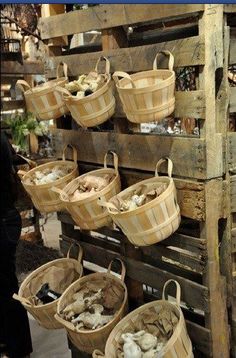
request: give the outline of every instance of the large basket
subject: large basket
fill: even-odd
[[[47,304],[34,305],[29,301],[28,297],[34,294],[34,296],[45,282],[43,278],[43,273],[51,267],[64,268],[62,269],[74,270],[75,277],[74,281],[79,279],[83,274],[83,267],[81,263],[83,253],[82,249],[78,244],[79,248],[78,260],[70,258],[70,248],[66,258],[57,259],[47,263],[43,265],[31,273],[26,278],[22,283],[19,290],[18,295],[14,294],[13,297],[21,302],[22,304],[27,310],[36,320],[39,324],[45,328],[50,329],[55,329],[62,328],[62,325],[56,320],[54,316],[55,316],[59,299]],[[30,291],[32,290],[31,284],[33,280],[39,281],[36,284],[34,292]],[[50,287],[50,281],[49,284]]]
[[[166,183],[168,185],[166,190],[163,193],[153,200],[141,206],[134,210],[123,212],[119,212],[110,201],[104,204],[101,200],[101,205],[105,205],[114,222],[120,227],[131,243],[137,246],[147,246],[156,243],[165,239],[175,232],[178,228],[181,220],[180,211],[177,201],[175,185],[172,176],[173,163],[168,157],[163,159],[159,160],[156,166],[155,177],[144,180],[130,187],[119,193],[116,197],[124,199],[127,197],[142,185],[155,190],[160,184]],[[161,164],[166,161],[168,159],[168,176],[158,176],[158,170]]]
[[[68,81],[67,72],[67,65],[63,63],[64,77],[59,77],[59,66],[63,64],[59,64],[57,68],[57,78],[37,86],[32,89],[27,82],[23,80],[18,80],[16,84],[21,90],[24,94],[26,105],[27,111],[32,113],[40,120],[45,120],[56,119],[62,116],[68,112],[67,107],[65,105],[62,94],[55,89],[58,87],[64,87]]]
[[[110,273],[112,261],[108,268],[107,273],[98,273],[90,274],[78,280],[71,285],[64,293],[59,300],[57,308],[57,313],[55,317],[65,328],[73,344],[80,350],[91,354],[95,349],[99,349],[104,350],[107,339],[111,331],[124,316],[127,312],[128,307],[127,300],[127,289],[124,283],[125,271],[125,267],[122,261],[120,260],[122,266],[121,279]],[[124,299],[122,304],[120,308],[116,313],[112,321],[111,321],[104,326],[100,328],[93,330],[79,330],[77,331],[72,323],[65,320],[60,316],[60,312],[67,306],[68,302],[71,302],[71,298],[75,292],[76,292],[87,282],[95,281],[102,279],[119,285],[124,288]]]
[[[115,80],[117,89],[122,103],[124,111],[129,121],[136,123],[144,123],[156,121],[160,121],[173,113],[175,106],[175,99],[174,95],[175,85],[175,73],[173,70],[174,59],[172,54],[168,51],[162,51],[156,55],[153,65],[153,70],[145,71],[130,75],[124,72],[117,71],[113,75],[113,79]],[[169,62],[168,69],[163,69],[157,70],[157,59],[161,52],[162,53],[169,57]],[[120,76],[122,79],[118,80]]]
[[[102,87],[92,94],[80,99],[75,96],[71,95],[71,93],[64,88],[58,88],[58,91],[63,94],[65,103],[73,118],[80,126],[85,127],[91,127],[99,125],[103,123],[110,118],[114,114],[115,108],[115,99],[113,94],[110,71],[110,63],[108,59],[104,57],[100,57],[97,62],[95,69],[95,72],[98,72],[98,64],[103,58],[106,62],[106,68],[105,72],[106,80],[105,84]]]
[[[192,350],[192,344],[187,332],[185,321],[180,305],[180,299],[181,291],[179,283],[174,280],[170,280],[165,283],[163,290],[162,300],[155,301],[145,304],[132,312],[122,319],[112,331],[107,341],[105,349],[105,355],[96,349],[93,353],[93,358],[117,358],[117,351],[119,342],[123,333],[134,332],[135,328],[135,325],[139,323],[143,314],[151,313],[154,317],[161,306],[166,307],[175,313],[179,317],[179,321],[171,337],[163,348],[156,356],[158,358],[194,358]],[[177,288],[177,296],[176,294],[177,305],[174,304],[165,299],[165,291],[170,282],[174,282]]]
[[[114,159],[114,169],[111,168],[107,168],[107,152],[104,158],[104,168],[102,169],[95,170],[78,177],[68,184],[63,190],[57,189],[51,189],[60,193],[60,199],[67,210],[70,214],[77,225],[82,229],[89,230],[93,230],[105,226],[109,226],[112,222],[112,220],[108,213],[107,209],[98,205],[97,200],[101,198],[106,201],[107,201],[112,197],[120,192],[121,188],[120,178],[118,170],[118,159],[117,155],[113,152],[112,152]],[[107,174],[114,174],[115,177],[109,185],[105,188],[91,196],[88,197],[88,198],[72,202],[68,200],[68,195],[74,192],[78,188],[78,184],[82,179],[88,175],[88,174],[102,177]]]
[[[63,210],[64,206],[59,197],[58,193],[53,192],[51,189],[52,187],[63,188],[72,180],[78,175],[77,162],[77,151],[73,146],[73,162],[65,160],[65,152],[68,146],[65,146],[63,152],[62,161],[55,161],[48,163],[40,165],[37,167],[24,174],[22,179],[22,183],[25,189],[30,196],[32,200],[35,207],[41,212],[46,212],[46,213]],[[38,185],[30,185],[26,183],[26,180],[32,176],[36,171],[48,168],[52,168],[59,164],[60,166],[71,167],[71,172],[65,176],[51,183]]]

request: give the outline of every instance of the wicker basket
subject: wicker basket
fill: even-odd
[[[156,121],[160,121],[173,113],[175,106],[175,99],[174,95],[175,85],[175,73],[173,70],[174,59],[172,54],[168,51],[162,51],[156,55],[153,65],[153,70],[140,72],[135,74],[130,75],[124,72],[120,72],[118,71],[113,74],[113,79],[115,80],[117,89],[123,106],[124,111],[129,121],[136,123],[144,123]],[[168,70],[157,70],[157,58],[162,53],[169,57],[169,61]],[[120,76],[122,79],[118,79]]]
[[[115,108],[115,99],[113,94],[110,71],[110,63],[108,59],[104,57],[100,57],[97,62],[95,69],[95,72],[98,72],[98,64],[103,58],[106,62],[106,71],[105,73],[107,81],[102,87],[92,94],[80,99],[75,96],[71,95],[71,93],[64,88],[57,88],[63,95],[65,103],[73,118],[80,126],[85,127],[91,127],[99,125],[103,123],[110,118],[114,114]]]
[[[179,282],[172,280],[170,280],[165,283],[163,290],[163,295],[162,300],[154,301],[146,304],[142,306],[130,313],[120,321],[110,334],[105,347],[105,355],[96,349],[93,353],[93,358],[116,358],[117,356],[118,343],[123,333],[130,332],[134,332],[135,328],[135,324],[139,322],[142,315],[148,313],[155,315],[160,306],[170,308],[179,318],[179,320],[173,334],[161,351],[160,350],[156,356],[158,358],[194,358],[191,341],[188,335],[184,318],[180,305],[180,298],[181,292]],[[170,282],[174,282],[177,288],[177,296],[176,294],[177,305],[174,304],[165,299],[165,291]]]
[[[114,159],[114,169],[107,168],[107,152],[104,158],[104,168],[102,169],[95,170],[78,177],[68,184],[63,190],[57,189],[51,189],[60,193],[60,198],[63,204],[72,217],[75,222],[81,229],[90,230],[96,229],[101,227],[110,225],[112,221],[111,217],[110,217],[106,208],[100,206],[97,202],[99,198],[101,198],[106,201],[107,201],[112,197],[120,192],[121,188],[120,178],[118,170],[118,159],[117,155],[113,152],[112,152]],[[72,202],[68,200],[68,195],[74,192],[78,188],[78,184],[82,179],[88,175],[88,174],[102,177],[107,174],[114,174],[115,177],[109,185],[105,188],[91,196],[85,199],[80,200]]]
[[[172,161],[168,158],[158,160],[156,167],[155,177],[145,180],[131,186],[118,194],[117,197],[124,199],[128,197],[137,189],[142,185],[148,188],[155,189],[164,183],[168,185],[166,190],[163,193],[153,200],[141,206],[134,210],[123,212],[119,212],[111,202],[106,203],[101,201],[100,204],[106,206],[114,222],[120,227],[131,243],[137,246],[147,246],[156,243],[165,239],[175,232],[178,228],[181,220],[180,211],[179,207],[177,203],[175,185],[172,176],[172,170],[173,166]],[[158,176],[158,170],[161,164],[166,161],[168,159],[168,176]]]
[[[125,273],[125,267],[122,261],[118,259],[122,266],[121,279],[110,273],[112,261],[108,268],[107,273],[98,273],[90,274],[78,280],[71,285],[64,293],[59,300],[57,308],[57,313],[55,317],[66,329],[69,337],[73,344],[80,350],[91,354],[95,349],[99,349],[104,350],[107,339],[111,331],[124,316],[127,312],[128,307],[127,300],[127,289],[124,283]],[[124,294],[124,299],[122,304],[120,308],[116,313],[112,321],[100,328],[93,330],[76,330],[73,324],[61,318],[60,313],[66,306],[68,302],[71,302],[71,298],[75,292],[77,292],[86,282],[90,282],[98,280],[102,280],[111,282],[117,285],[117,284],[123,287],[125,291]]]
[[[32,280],[37,280],[37,277],[47,270],[49,268],[54,266],[58,268],[62,268],[70,270],[74,269],[75,279],[79,279],[83,274],[83,267],[81,263],[82,257],[83,252],[81,247],[77,244],[79,246],[79,250],[78,259],[70,258],[70,248],[67,254],[66,258],[57,259],[47,263],[37,269],[30,274],[22,283],[20,287],[18,295],[14,294],[13,297],[21,302],[22,304],[32,316],[36,319],[39,324],[45,328],[49,329],[53,329],[62,328],[62,325],[56,320],[54,316],[55,316],[59,299],[47,304],[41,305],[33,305],[27,298],[32,295],[31,288],[31,284]],[[41,286],[45,283],[41,277],[37,285],[39,290]],[[32,293],[35,294],[38,292],[37,291]]]
[[[49,163],[43,164],[35,168],[24,174],[22,179],[22,183],[25,189],[30,196],[33,202],[35,207],[41,212],[46,212],[46,213],[63,210],[64,206],[60,199],[58,194],[52,191],[51,188],[54,187],[62,188],[65,186],[78,175],[77,164],[77,153],[76,149],[72,146],[73,152],[73,158],[74,162],[65,160],[65,152],[68,147],[69,146],[65,146],[63,152],[62,161],[54,161]],[[71,172],[65,176],[51,183],[38,185],[30,185],[26,183],[26,180],[32,176],[36,171],[48,168],[52,168],[59,164],[60,166],[71,167]]]
[[[21,90],[24,94],[26,105],[27,111],[35,114],[36,117],[40,120],[45,120],[56,119],[67,113],[68,113],[67,107],[65,105],[62,94],[55,90],[58,87],[64,87],[68,81],[67,74],[67,65],[60,63],[57,68],[57,78],[37,86],[35,88],[31,88],[27,82],[23,80],[18,80],[16,84]],[[59,77],[59,66],[63,64],[64,77]]]

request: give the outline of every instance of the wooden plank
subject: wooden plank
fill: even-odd
[[[152,69],[154,59],[157,52],[163,50],[167,50],[171,51],[175,59],[175,67],[202,65],[205,63],[204,38],[201,36],[195,36],[193,37],[150,45],[116,49],[97,52],[70,55],[66,56],[61,56],[53,58],[49,58],[46,65],[45,70],[47,77],[55,77],[57,65],[62,61],[66,62],[68,65],[69,76],[77,76],[81,74],[90,72],[94,67],[99,56],[104,56],[108,57],[111,65],[111,73],[117,70],[121,70],[127,72],[137,72]]]
[[[47,39],[55,37],[77,33],[86,32],[92,30],[100,30],[120,26],[136,24],[153,20],[164,21],[162,20],[177,17],[188,17],[189,15],[196,14],[204,10],[204,6],[201,4],[186,4],[182,5],[168,4],[157,4],[153,5],[149,4],[142,5],[130,4],[113,4],[112,6],[107,4],[98,6],[82,11],[81,10],[75,11],[69,13],[52,16],[48,19],[46,18],[40,19],[39,24],[42,39]]]
[[[44,74],[44,66],[43,62],[39,61],[26,61],[22,64],[18,62],[14,61],[2,61],[1,64],[1,74]]]
[[[236,87],[230,87],[230,102],[229,109],[230,113],[235,113],[236,111]]]
[[[4,111],[14,110],[16,109],[23,108],[25,107],[25,103],[24,100],[12,100],[8,101],[1,101],[1,110]]]
[[[232,242],[231,243],[231,247],[232,253],[234,253],[235,255],[236,251],[236,228],[232,228],[231,233]]]
[[[236,5],[234,4],[224,4],[224,12],[227,13],[235,13],[236,11]]]
[[[210,330],[188,320],[186,320],[186,324],[188,333],[193,344],[196,348],[197,349],[208,357],[212,357],[212,350],[211,346],[212,346],[211,334]]]
[[[230,66],[232,64],[236,64],[236,28],[232,28],[231,26],[230,31],[230,53],[229,62]]]
[[[228,149],[229,147],[228,154],[228,159],[229,171],[236,174],[236,133],[234,132],[229,132],[228,135]]]
[[[231,212],[236,212],[236,175],[234,175],[230,177],[230,193],[231,197],[230,201],[231,207]]]
[[[105,154],[108,150],[112,150],[116,152],[119,158],[119,163],[120,167],[145,170],[154,172],[155,165],[160,158],[168,156],[172,160],[174,165],[173,174],[176,175],[200,179],[206,178],[205,169],[206,165],[205,158],[205,142],[203,139],[166,136],[150,135],[137,134],[132,135],[108,132],[85,132],[70,130],[52,129],[54,146],[58,157],[61,156],[62,149],[65,144],[71,144],[77,148],[78,152],[78,157],[80,161],[102,164]],[[164,170],[161,167],[161,172],[166,172],[165,166],[163,166]]]

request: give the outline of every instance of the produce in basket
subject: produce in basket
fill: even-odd
[[[55,167],[51,168],[46,168],[42,170],[35,171],[31,177],[25,180],[25,184],[30,185],[38,185],[47,184],[55,181],[65,176],[71,172],[72,171],[71,167],[68,166],[68,167],[57,165]]]
[[[70,92],[75,95],[79,98],[82,98],[95,92],[104,85],[104,83],[108,80],[107,76],[102,74],[98,74],[96,71],[92,71],[87,75],[82,74],[84,75],[79,76],[78,80],[76,80],[72,81],[65,85],[65,88]]]

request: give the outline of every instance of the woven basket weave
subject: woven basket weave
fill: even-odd
[[[153,70],[149,71],[145,71],[130,75],[124,72],[117,71],[113,75],[116,85],[123,107],[123,109],[129,121],[136,123],[144,123],[156,121],[160,121],[173,113],[175,106],[175,98],[174,94],[175,86],[175,72],[173,71],[174,57],[169,51],[162,51],[156,55],[153,65]],[[167,70],[157,69],[157,59],[161,53],[169,57],[169,64]]]
[[[21,90],[24,94],[26,105],[27,111],[32,113],[40,120],[45,120],[56,119],[67,113],[68,113],[67,107],[65,105],[62,94],[55,89],[58,87],[64,87],[68,81],[67,72],[67,65],[60,63],[57,68],[57,78],[37,86],[32,89],[27,82],[23,80],[18,80],[16,84]],[[59,77],[59,66],[63,64],[64,77]]]
[[[174,280],[169,280],[164,284],[162,300],[154,301],[146,304],[142,306],[130,313],[120,321],[110,334],[105,347],[105,355],[96,349],[93,353],[93,358],[117,358],[117,351],[119,342],[123,333],[135,331],[135,326],[140,320],[143,314],[147,314],[148,313],[155,316],[161,306],[173,311],[179,319],[179,321],[171,337],[163,348],[156,354],[155,358],[194,358],[192,350],[192,344],[187,332],[184,317],[180,305],[180,299],[181,291],[179,283]],[[165,291],[167,287],[171,282],[175,283],[177,290],[176,301],[176,305],[165,300]]]

